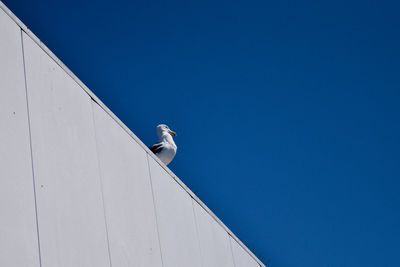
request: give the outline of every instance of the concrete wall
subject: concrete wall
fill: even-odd
[[[123,267],[127,266],[150,267],[254,267],[263,265],[211,211],[162,163],[158,160],[136,136],[70,71],[0,2],[0,217],[0,265],[9,267],[34,266],[50,267],[105,266]]]

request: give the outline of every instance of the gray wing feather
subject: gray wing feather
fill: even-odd
[[[156,143],[149,147],[150,150],[155,154],[159,153],[163,148],[162,145],[162,143]]]

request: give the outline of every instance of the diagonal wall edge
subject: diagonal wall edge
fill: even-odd
[[[195,201],[227,232],[229,236],[230,236],[247,252],[260,266],[265,267],[265,266],[240,240],[207,206],[162,162],[151,152],[148,148],[126,125],[103,103],[81,80],[37,37],[26,25],[5,6],[3,2],[0,1],[0,7],[21,29],[24,32],[51,58],[89,95],[91,99],[95,102],[128,134],[146,151],[148,155],[154,159],[193,199]]]

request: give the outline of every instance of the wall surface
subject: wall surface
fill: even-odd
[[[251,267],[264,266],[214,214],[160,161],[147,148],[99,99],[0,2],[0,248],[0,266],[15,267],[27,266],[58,267],[97,267],[106,266],[123,267],[127,266],[150,267]]]

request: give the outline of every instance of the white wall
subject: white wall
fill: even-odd
[[[153,199],[146,152],[98,105],[93,102],[93,107],[96,130],[96,136],[104,197],[105,212],[108,230],[112,263],[113,267],[126,266],[136,266],[140,267],[151,266],[157,267],[162,265]]]
[[[0,266],[39,266],[39,255],[36,226],[35,204],[29,134],[27,106],[25,89],[23,60],[20,28],[0,9]]]
[[[229,235],[197,202],[193,200],[193,205],[199,236],[201,253],[203,266],[212,267],[235,267],[233,260],[232,253],[230,247]]]
[[[163,260],[164,267],[183,267],[187,266],[200,267],[201,263],[198,236],[196,229],[195,221],[191,198],[183,188],[175,182],[165,170],[152,158],[148,156],[151,177],[154,193],[154,198],[156,209]]]
[[[124,267],[132,266],[141,267],[252,267],[263,266],[181,181],[145,147],[141,141],[128,129],[14,16],[0,1],[0,213],[0,266],[18,267],[22,266],[63,267],[99,267],[103,266]]]
[[[97,156],[91,101],[90,97],[28,36],[24,32],[23,39],[30,121],[36,194],[42,266],[109,266],[108,248]]]
[[[254,258],[253,258],[239,245],[237,241],[236,241],[232,238],[230,238],[232,252],[235,265],[235,267],[259,267],[259,264],[256,262]]]

